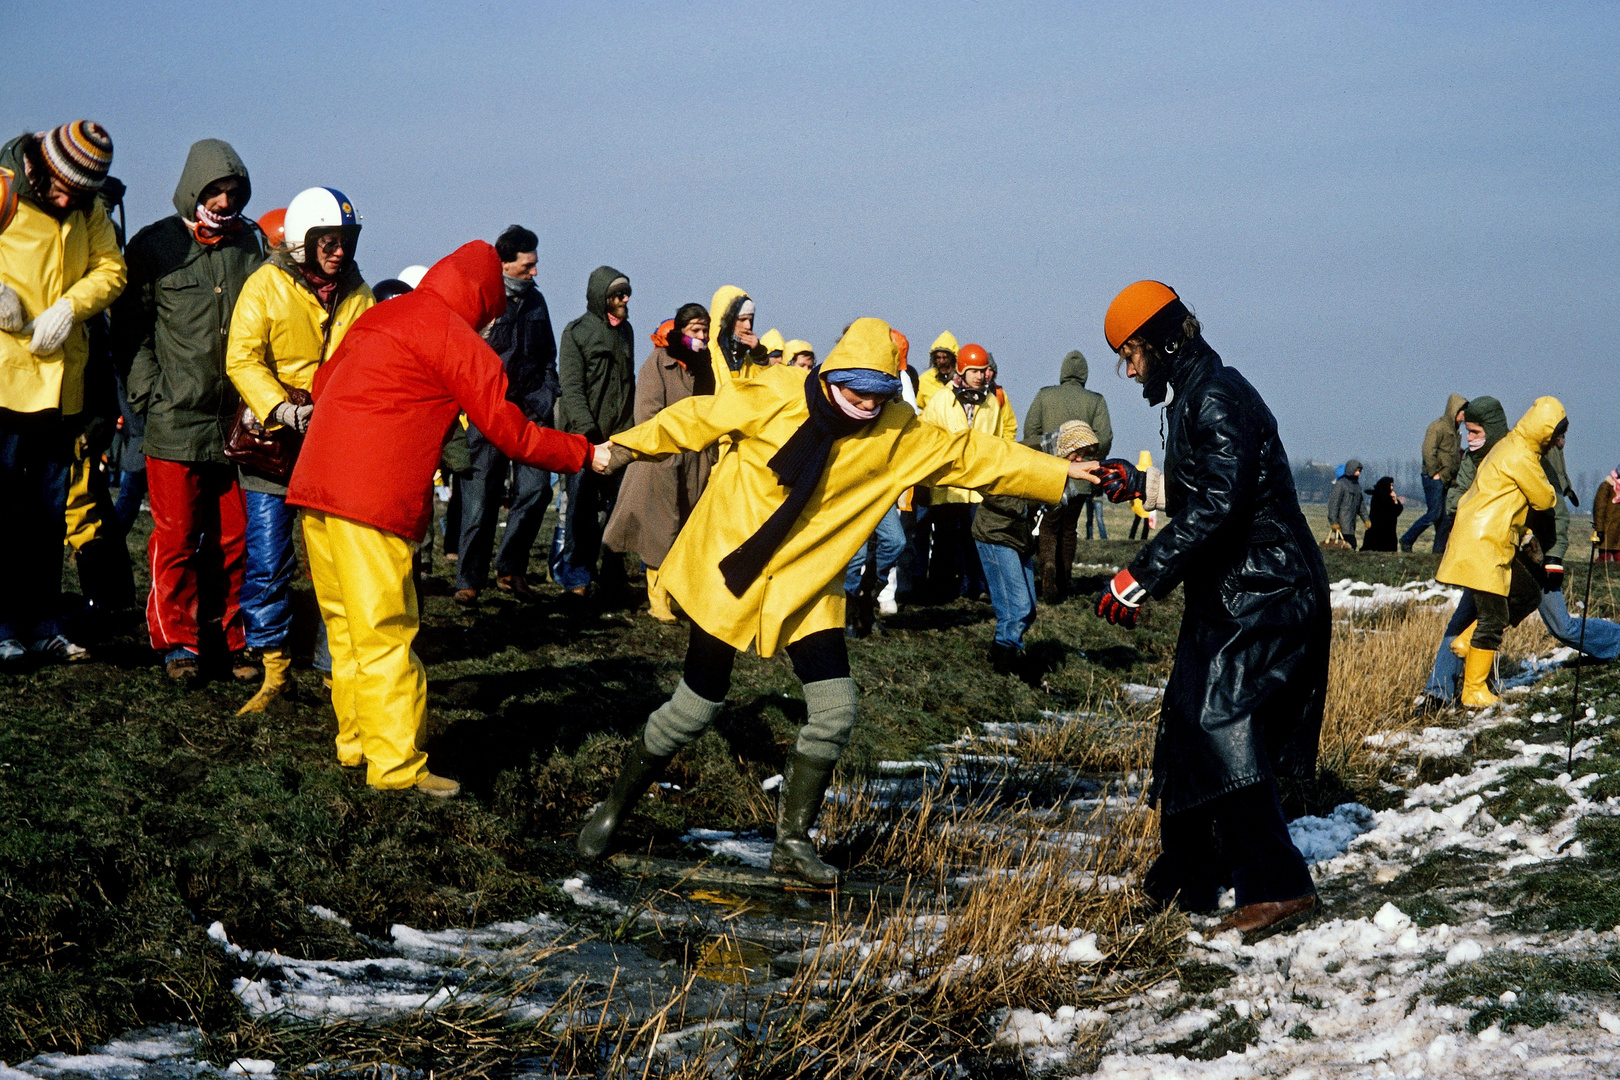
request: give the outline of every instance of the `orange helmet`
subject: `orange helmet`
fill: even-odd
[[[1151,319],[1171,303],[1179,301],[1177,293],[1167,285],[1153,280],[1144,280],[1133,283],[1121,291],[1108,307],[1105,317],[1105,336],[1111,349],[1116,351]]]
[[[897,354],[898,370],[907,370],[907,358],[909,350],[909,341],[905,335],[890,327],[890,338],[896,349]]]
[[[284,224],[286,213],[286,208],[277,208],[266,213],[258,219],[258,225],[265,237],[267,244],[272,247],[279,246],[285,243],[285,231]]]
[[[10,169],[0,168],[0,232],[4,231],[11,221],[16,212],[18,201],[18,191],[14,174]]]
[[[658,326],[651,336],[652,343],[658,347],[668,347],[670,336],[675,330],[675,319],[667,319]]]
[[[990,359],[986,350],[978,344],[971,343],[961,347],[957,354],[956,371],[960,374],[972,368],[988,368],[990,364]]]

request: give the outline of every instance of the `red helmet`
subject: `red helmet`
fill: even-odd
[[[0,232],[4,231],[11,221],[16,212],[18,201],[18,192],[15,175],[10,169],[0,168]]]
[[[956,367],[958,375],[972,368],[988,368],[990,364],[989,355],[983,347],[975,343],[971,343],[961,347],[957,354]]]
[[[285,243],[285,224],[286,208],[278,208],[267,212],[257,220],[258,225],[265,237],[267,245],[274,247]]]

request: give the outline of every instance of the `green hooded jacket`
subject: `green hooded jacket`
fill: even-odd
[[[240,401],[225,372],[225,356],[231,315],[244,282],[264,260],[258,232],[249,222],[209,246],[196,242],[187,223],[194,224],[198,196],[211,182],[237,176],[248,186],[248,172],[235,151],[222,140],[205,139],[193,144],[172,200],[178,212],[140,230],[125,249],[130,282],[113,309],[114,348],[119,367],[127,373],[127,394],[132,410],[145,416],[144,452],[162,460],[193,463],[226,463],[222,449]]]
[[[1099,457],[1106,458],[1111,450],[1113,435],[1109,411],[1104,396],[1085,388],[1089,373],[1087,360],[1079,350],[1071,350],[1062,361],[1059,385],[1042,387],[1036,394],[1025,415],[1022,442],[1034,449],[1042,449],[1042,437],[1056,431],[1065,423],[1074,420],[1085,421],[1099,438]],[[1078,495],[1090,494],[1092,487],[1087,481],[1074,481]]]
[[[1453,393],[1448,398],[1445,412],[1429,424],[1426,430],[1422,446],[1422,460],[1424,475],[1438,479],[1443,484],[1451,484],[1455,479],[1461,460],[1461,442],[1457,433],[1457,414],[1467,406],[1468,402],[1462,395]]]
[[[600,266],[590,274],[587,289],[587,312],[566,325],[559,342],[558,365],[561,395],[555,410],[555,427],[562,432],[584,435],[595,444],[634,426],[634,332],[628,319],[613,327],[608,320],[606,306],[608,290],[614,281],[628,278],[610,266]]]
[[[1446,510],[1448,515],[1455,515],[1460,500],[1474,481],[1478,466],[1489,452],[1510,430],[1504,409],[1495,397],[1481,396],[1469,401],[1464,411],[1464,419],[1482,425],[1486,434],[1486,443],[1478,450],[1466,450],[1455,478],[1447,493]]]

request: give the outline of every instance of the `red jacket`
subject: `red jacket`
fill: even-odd
[[[473,240],[434,265],[415,291],[376,305],[355,322],[333,357],[317,372],[312,389],[316,404],[288,490],[287,503],[361,522],[417,542],[431,521],[431,482],[448,428],[464,410],[478,430],[509,458],[552,471],[577,472],[589,462],[592,449],[586,438],[536,426],[507,397],[508,381],[500,359],[475,330],[505,311],[506,298],[498,255],[490,244]]]

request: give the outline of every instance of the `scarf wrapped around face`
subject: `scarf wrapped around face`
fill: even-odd
[[[729,591],[740,598],[763,571],[772,556],[788,536],[824,472],[836,440],[855,433],[881,413],[881,405],[867,417],[858,410],[840,409],[828,396],[838,391],[825,387],[818,368],[804,381],[809,416],[769,461],[769,465],[788,492],[786,499],[752,535],[718,564]]]
[[[196,240],[204,246],[212,246],[245,226],[245,218],[239,213],[220,215],[214,214],[199,202],[195,210],[195,222],[193,233]]]

